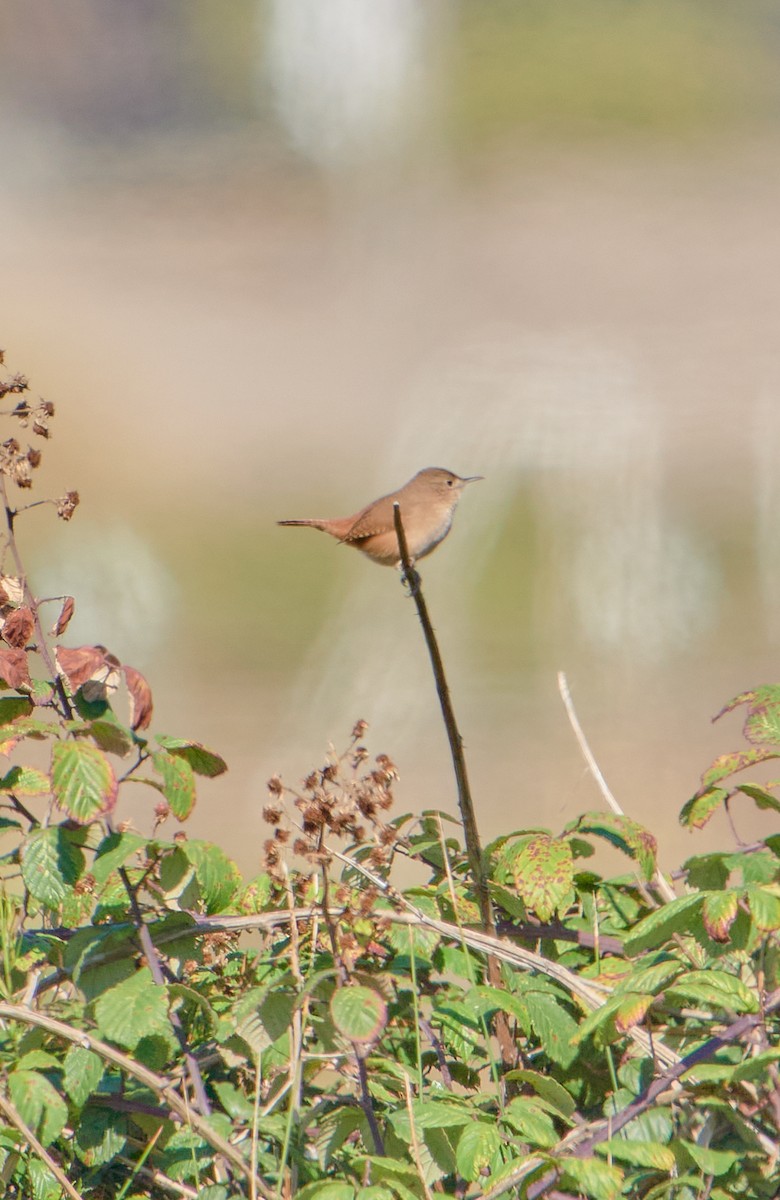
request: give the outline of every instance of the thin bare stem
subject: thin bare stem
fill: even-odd
[[[191,1110],[166,1078],[157,1074],[92,1034],[74,1027],[40,1012],[22,1006],[0,1001],[0,1017],[45,1029],[55,1036],[91,1050],[153,1091],[167,1107],[170,1113],[198,1133],[244,1177],[249,1177],[251,1168],[239,1151],[217,1133],[204,1118]],[[259,1178],[256,1182],[258,1193],[266,1200],[271,1200],[271,1194]]]
[[[430,658],[443,718],[449,742],[455,777],[467,856],[477,896],[483,929],[488,933],[495,934],[495,929],[488,880],[470,787],[462,739],[457,723],[445,674],[443,662],[421,587],[421,581],[410,556],[399,502],[393,504],[394,522],[403,577],[415,602]],[[509,1069],[514,1065],[516,1054],[506,1015],[499,1011],[494,1015],[493,1022],[504,1066]],[[492,986],[502,987],[499,963],[492,956],[487,959],[488,976]]]
[[[557,676],[559,691],[573,732],[590,771],[607,805],[616,815],[626,816],[623,809],[611,791],[590,747],[576,714],[566,675],[563,671],[559,671]],[[672,901],[678,897],[660,870],[656,869],[653,880],[659,892],[666,901]]]
[[[69,1181],[65,1174],[20,1115],[11,1101],[0,1093],[0,1109],[9,1121],[22,1135],[24,1139],[35,1152],[63,1189],[72,1200],[83,1200],[80,1194]]]

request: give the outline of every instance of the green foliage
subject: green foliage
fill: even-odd
[[[21,576],[0,576],[0,746],[10,759],[0,784],[0,1176],[11,1195],[61,1200],[64,1178],[82,1200],[158,1200],[175,1193],[211,1200],[295,1195],[306,1200],[427,1200],[432,1195],[537,1197],[551,1191],[596,1200],[620,1197],[767,1200],[774,1196],[780,1069],[780,836],[691,857],[676,875],[678,894],[658,874],[655,837],[628,816],[586,812],[564,830],[509,830],[484,852],[484,865],[500,939],[485,930],[471,859],[444,813],[390,818],[396,769],[385,755],[370,759],[359,722],[344,754],[332,755],[294,790],[270,780],[262,870],[247,882],[220,846],[162,831],[168,821],[184,824],[194,808],[199,779],[217,779],[226,767],[219,755],[185,738],[151,734],[152,692],[140,673],[99,646],[48,646],[36,599]],[[733,781],[734,774],[780,756],[780,687],[763,687],[739,696],[723,711],[744,710],[747,746],[718,757],[680,817],[694,831],[719,809],[749,802],[776,820],[778,783]],[[113,824],[127,788],[141,784],[152,797],[145,832]],[[19,553],[8,489],[22,468],[7,444],[0,475],[8,547]],[[600,840],[624,856],[624,873],[608,879],[582,865]],[[416,884],[401,894],[391,880],[398,855],[415,862]],[[74,601],[64,597],[55,636],[63,637]],[[73,492],[56,504],[69,517]]]

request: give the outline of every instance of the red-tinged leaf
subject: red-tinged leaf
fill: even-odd
[[[712,718],[713,723],[725,715],[733,711],[742,704],[748,703],[752,701],[756,695],[756,692],[751,690],[741,693],[735,697],[725,705]]]
[[[66,596],[62,608],[52,631],[53,636],[59,636],[64,633],[74,613],[75,605],[74,597]]]
[[[1,633],[3,639],[8,645],[21,650],[27,646],[34,630],[34,619],[30,608],[25,605],[11,611],[3,623]]]
[[[60,808],[76,821],[84,825],[114,809],[117,796],[117,781],[111,764],[97,747],[85,741],[56,742],[53,748],[51,772],[52,790]]]
[[[697,795],[701,795],[730,776],[748,767],[767,760],[780,757],[780,751],[774,751],[764,748],[758,748],[750,750],[735,752],[719,756],[702,776],[702,786]]]
[[[709,936],[715,941],[721,943],[729,942],[729,931],[738,913],[738,893],[732,890],[720,892],[713,892],[707,895],[702,906],[702,919]]]
[[[621,1002],[614,1015],[614,1027],[617,1033],[624,1033],[642,1022],[654,999],[651,994],[630,994]]]
[[[523,844],[512,864],[512,871],[518,892],[526,905],[535,912],[542,921],[549,920],[560,907],[568,902],[571,892],[573,876],[573,860],[570,846],[566,840],[556,839],[545,833],[533,837]]]
[[[21,649],[0,646],[0,679],[10,687],[18,690],[23,687],[31,685],[27,656],[26,652]]]
[[[698,793],[688,800],[681,810],[679,818],[681,824],[688,828],[701,828],[709,821],[712,816],[724,803],[730,794],[725,788],[710,788],[702,793]]]
[[[773,932],[780,928],[780,896],[778,896],[776,887],[763,887],[751,884],[746,891],[747,901],[754,921],[758,929],[764,932]]]
[[[153,709],[152,693],[148,683],[143,675],[133,667],[125,665],[122,667],[130,699],[130,723],[133,730],[145,729],[150,725]]]

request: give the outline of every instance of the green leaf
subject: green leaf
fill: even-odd
[[[556,1144],[559,1138],[551,1116],[543,1109],[535,1098],[525,1097],[515,1097],[505,1107],[500,1120],[506,1123],[526,1141],[535,1147],[548,1148]]]
[[[335,1181],[319,1181],[305,1186],[296,1190],[296,1200],[355,1200],[356,1194],[354,1186],[347,1183]]]
[[[371,988],[358,985],[349,985],[336,990],[331,998],[330,1011],[334,1024],[341,1034],[352,1041],[369,1043],[377,1040],[387,1023],[387,1007],[384,999],[379,992]]]
[[[702,908],[702,920],[709,936],[718,942],[727,942],[729,938],[729,932],[738,912],[739,893],[731,889],[726,891],[710,893],[704,897]]]
[[[83,1107],[90,1095],[95,1091],[103,1076],[103,1064],[99,1056],[82,1046],[72,1045],[65,1057],[64,1064],[63,1083],[66,1091],[77,1107]]]
[[[649,949],[662,945],[677,933],[685,932],[689,927],[692,917],[703,901],[700,893],[693,893],[669,902],[638,922],[624,939],[624,951],[632,957]]]
[[[577,1056],[578,1048],[571,1042],[577,1031],[577,1023],[565,1008],[551,995],[541,991],[527,990],[523,995],[532,1026],[547,1056],[562,1067],[568,1067]]]
[[[167,995],[165,987],[155,985],[150,970],[144,967],[136,971],[133,976],[109,989],[95,1002],[95,1016],[100,1035],[132,1051],[142,1038],[159,1035],[170,1039],[172,1031],[168,1014]]]
[[[97,747],[83,741],[55,742],[52,751],[52,765],[51,769],[52,789],[58,804],[72,819],[85,824],[113,810],[117,795],[117,781],[112,766]]]
[[[680,813],[679,820],[684,827],[700,829],[704,827],[713,815],[728,799],[729,793],[725,788],[711,787],[701,792],[697,793],[686,802]]]
[[[182,822],[190,815],[195,803],[196,795],[195,776],[192,767],[185,757],[164,751],[157,751],[152,756],[152,764],[162,778],[162,791],[174,816]]]
[[[37,1135],[44,1146],[48,1146],[60,1135],[67,1121],[67,1107],[63,1099],[46,1077],[35,1071],[20,1070],[11,1072],[8,1078],[8,1086],[11,1098],[22,1119]]]
[[[75,1127],[75,1150],[81,1161],[90,1168],[113,1162],[119,1154],[124,1152],[128,1134],[128,1118],[123,1114],[87,1105],[82,1112]]]
[[[762,810],[768,810],[780,812],[780,799],[772,794],[764,788],[757,785],[747,783],[738,785],[737,790],[755,801],[756,807]]]
[[[0,697],[0,727],[10,725],[20,717],[27,716],[32,712],[33,706],[31,701],[28,697],[18,696]]]
[[[599,812],[583,814],[571,827],[579,833],[588,833],[601,837],[630,857],[636,860],[645,878],[650,880],[656,868],[657,844],[655,837],[643,826],[634,820],[623,815]]]
[[[242,884],[241,873],[236,865],[221,848],[209,842],[193,839],[183,843],[181,848],[194,866],[203,902],[209,915],[223,911],[237,894]]]
[[[508,1072],[505,1077],[507,1081],[519,1081],[527,1084],[535,1090],[540,1097],[557,1110],[566,1118],[572,1116],[576,1109],[576,1102],[563,1085],[548,1075],[528,1069],[519,1069]]]
[[[97,846],[91,869],[91,873],[99,885],[105,884],[111,875],[130,858],[146,845],[146,839],[139,835],[130,831],[120,833],[113,832],[104,837]]]
[[[780,928],[780,900],[775,889],[762,887],[750,884],[746,890],[746,897],[750,911],[757,928],[763,932],[773,932]]]
[[[457,1170],[462,1177],[471,1182],[475,1181],[481,1177],[485,1171],[490,1172],[500,1165],[501,1137],[495,1124],[477,1120],[465,1127],[459,1137],[456,1152]]]
[[[17,765],[12,767],[0,782],[0,790],[11,792],[19,796],[35,796],[48,794],[51,790],[51,782],[48,775],[41,771],[31,767]]]
[[[47,907],[55,910],[65,901],[84,869],[84,856],[71,831],[56,825],[34,829],[22,843],[20,855],[23,880],[30,894]]]
[[[511,864],[515,885],[521,898],[543,921],[547,921],[562,907],[568,903],[572,893],[573,863],[571,849],[567,841],[556,839],[546,834],[538,834],[526,841]]]
[[[583,1158],[569,1157],[561,1161],[563,1186],[572,1183],[591,1200],[617,1200],[623,1185],[623,1172],[613,1165],[604,1163],[595,1158]]]
[[[727,1150],[720,1150],[706,1147],[681,1139],[678,1145],[682,1146],[693,1161],[706,1175],[719,1176],[728,1172],[733,1165],[741,1160],[741,1154],[735,1151]]]
[[[613,1137],[595,1147],[597,1152],[619,1160],[628,1164],[641,1167],[648,1167],[669,1173],[673,1171],[676,1162],[674,1154],[668,1147],[656,1142]]]
[[[90,735],[101,750],[125,758],[133,749],[136,744],[132,732],[120,723],[111,712],[111,717],[107,716],[88,723],[87,728]]]
[[[211,777],[215,777],[227,771],[227,764],[219,755],[197,742],[186,739],[177,738],[166,735],[158,735],[156,739],[159,745],[170,753],[184,758],[196,774]]]
[[[768,1083],[768,1069],[780,1059],[780,1047],[773,1048],[748,1058],[737,1066],[731,1075],[731,1081],[736,1082],[744,1080],[757,1080],[762,1083]]]
[[[754,1013],[758,1011],[758,996],[739,979],[726,971],[711,969],[691,971],[679,976],[667,990],[666,995],[667,1000],[672,1003],[689,1003],[717,1011]]]

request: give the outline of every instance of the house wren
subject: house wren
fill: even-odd
[[[316,519],[282,520],[277,523],[286,526],[308,526],[324,531],[345,544],[354,546],[380,565],[396,566],[400,559],[398,541],[394,524],[393,504],[398,503],[411,559],[417,560],[430,553],[447,535],[462,491],[466,484],[483,478],[479,476],[463,478],[446,469],[431,467],[421,471],[400,489],[378,499],[353,515],[338,519]]]

